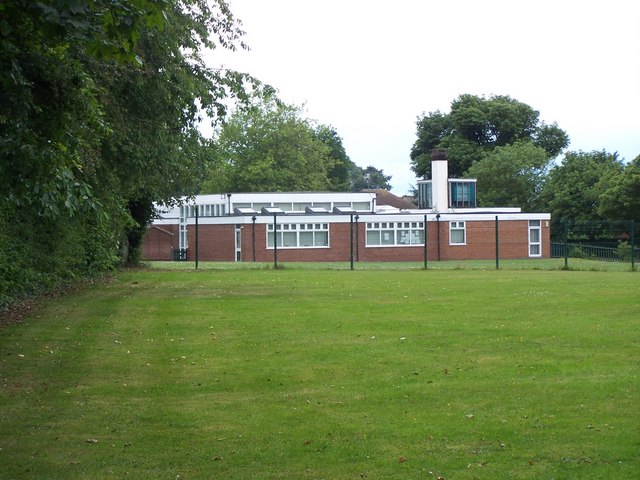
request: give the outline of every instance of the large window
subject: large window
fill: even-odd
[[[457,180],[449,182],[450,192],[450,206],[453,208],[458,208],[469,207],[476,208],[476,181],[469,181]]]
[[[450,245],[462,245],[466,244],[466,227],[464,221],[454,221],[450,223]]]
[[[542,255],[541,248],[541,224],[540,220],[530,220],[529,223],[529,257],[539,257]]]
[[[418,209],[428,209],[432,208],[432,181],[426,181],[418,183]]]
[[[371,222],[367,223],[366,234],[366,246],[393,246],[424,245],[424,222]]]
[[[277,227],[276,239],[278,248],[302,248],[325,247],[329,246],[329,225],[326,223],[308,223],[303,224],[278,224]],[[267,224],[267,248],[274,248],[274,224]]]

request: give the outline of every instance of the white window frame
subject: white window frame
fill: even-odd
[[[528,225],[528,256],[532,258],[542,257],[542,235],[541,220],[529,220]],[[532,241],[532,232],[537,230],[538,241]],[[537,247],[537,253],[532,253],[532,247]]]
[[[186,250],[188,247],[187,221],[189,210],[189,206],[180,206],[179,231],[179,249]]]
[[[367,248],[392,247],[407,247],[424,246],[424,221],[384,222],[376,221],[378,222],[367,222],[366,227],[366,238],[365,243]],[[398,241],[403,238],[407,239],[408,243]],[[377,243],[373,243],[376,236],[378,239]]]
[[[278,249],[291,249],[330,248],[330,231],[328,223],[316,222],[312,223],[291,223],[277,224],[277,233],[276,240]],[[267,224],[266,235],[266,240],[267,250],[274,250],[273,240],[274,224]],[[313,245],[301,245],[301,239],[302,234],[310,234],[313,236]],[[286,234],[289,244],[283,245]]]
[[[466,230],[466,221],[449,221],[449,245],[456,246],[467,245],[466,239],[467,241]],[[460,231],[462,232],[463,240],[462,242],[453,242],[453,232],[458,232]]]

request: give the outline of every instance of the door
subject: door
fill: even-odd
[[[237,225],[235,231],[235,261],[238,262],[242,261],[241,250],[241,227]]]

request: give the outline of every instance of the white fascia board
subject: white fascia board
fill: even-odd
[[[440,215],[440,221],[467,221],[471,222],[476,221],[495,221],[496,215],[499,221],[546,220],[550,220],[550,213],[501,213],[497,212],[495,213],[479,213],[481,214],[457,213],[452,214],[450,213]]]
[[[549,213],[520,213],[516,212],[510,213],[505,211],[493,213],[442,213],[438,214],[433,212],[384,214],[369,214],[357,213],[353,215],[354,221],[363,222],[422,222],[426,213],[428,222],[433,222],[439,220],[443,222],[452,221],[495,221],[495,217],[498,216],[499,221],[550,220],[551,216]],[[341,215],[335,214],[331,215],[311,214],[286,214],[276,216],[278,224],[323,223],[351,223],[351,214]],[[245,225],[253,223],[252,215],[232,216],[204,217],[199,217],[198,221],[199,225],[218,225],[241,224]],[[273,224],[273,215],[267,215],[257,214],[255,224]],[[154,224],[178,224],[178,219],[168,220],[160,222],[155,220]],[[195,218],[191,217],[187,219],[187,225],[195,225]]]
[[[298,203],[313,202],[333,202],[348,201],[352,202],[365,201],[370,201],[375,197],[375,193],[357,192],[274,192],[270,193],[231,193],[231,203],[245,203],[256,202],[260,203],[275,202],[294,202]]]

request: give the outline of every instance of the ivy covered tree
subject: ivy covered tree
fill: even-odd
[[[410,152],[411,166],[416,176],[426,178],[430,175],[430,154],[433,149],[447,149],[449,161],[449,172],[452,177],[463,177],[475,162],[482,160],[496,148],[526,142],[543,149],[549,161],[559,155],[569,142],[567,134],[555,124],[548,125],[539,120],[539,112],[531,107],[508,96],[491,96],[487,98],[465,94],[452,101],[450,113],[446,114],[438,111],[423,115],[417,120],[417,138]]]

